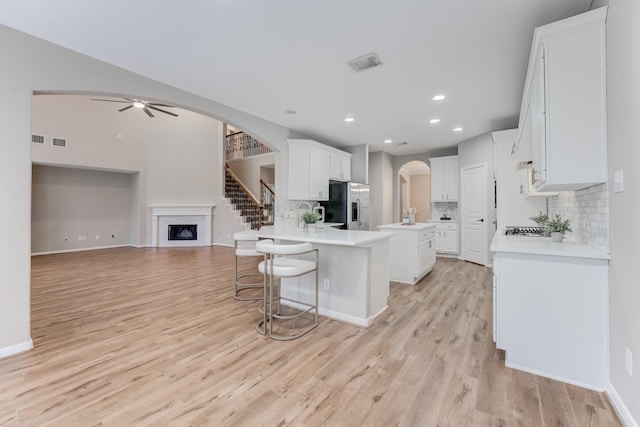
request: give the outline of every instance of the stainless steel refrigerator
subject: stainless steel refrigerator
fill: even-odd
[[[336,181],[330,181],[329,192],[329,201],[325,202],[320,202],[325,209],[325,222],[342,223],[341,229],[369,230],[369,185]]]

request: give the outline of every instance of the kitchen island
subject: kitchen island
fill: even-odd
[[[494,238],[490,248],[494,253],[494,294],[494,338],[497,348],[505,350],[505,365],[509,367],[603,392],[607,385],[608,374],[608,256],[584,244],[576,242],[551,242],[550,237],[534,237],[506,236],[498,232]]]
[[[387,300],[389,293],[389,239],[393,233],[353,230],[341,230],[328,227],[306,231],[301,228],[282,226],[266,226],[259,229],[258,236],[262,238],[271,238],[282,244],[308,242],[319,249],[319,315],[361,326],[369,327],[375,318],[387,308]],[[301,301],[311,301],[313,294],[313,275],[306,275],[301,277],[289,279],[282,279],[282,296]]]
[[[377,226],[380,230],[395,233],[390,239],[390,279],[397,282],[414,285],[427,274],[431,271],[436,261],[435,229],[437,225],[430,223],[417,223],[411,224],[396,223]]]

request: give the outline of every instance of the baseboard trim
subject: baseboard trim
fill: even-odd
[[[116,248],[125,247],[140,247],[135,245],[127,244],[122,245],[114,245],[97,247],[83,248],[70,249],[66,250],[52,251],[39,252],[31,253],[32,256],[39,256],[44,255],[57,254],[77,252],[96,250]]]
[[[232,244],[227,244],[214,242],[212,245],[213,246],[225,247],[234,248],[234,245]]]
[[[639,425],[633,417],[617,392],[614,386],[610,383],[605,391],[605,395],[613,407],[621,422],[627,427],[639,427]]]
[[[27,341],[19,344],[3,348],[0,348],[0,359],[11,356],[31,350],[33,347],[33,342],[31,338]]]
[[[516,364],[510,363],[508,361],[505,361],[505,366],[509,368],[516,369],[521,371],[526,372],[543,377],[577,386],[588,389],[598,392],[604,392],[606,389],[606,385],[600,386],[581,382],[555,375],[533,369],[522,367]],[[508,351],[507,353],[507,360],[508,358]]]
[[[379,313],[372,317],[368,318],[361,318],[353,316],[343,313],[325,309],[319,308],[319,315],[335,320],[336,320],[353,325],[363,327],[369,327],[374,319]],[[305,310],[309,307],[307,306],[290,301],[285,301],[283,298],[282,305],[284,305],[303,310]]]

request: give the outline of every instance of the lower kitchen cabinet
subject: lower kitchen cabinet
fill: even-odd
[[[458,254],[458,223],[436,223],[435,236],[435,244],[436,252],[450,254]]]
[[[389,278],[393,281],[414,285],[423,277],[431,271],[436,262],[435,235],[436,226],[431,223],[417,223],[413,225],[391,224],[379,226],[379,230],[395,233],[390,239],[389,256]]]
[[[608,368],[608,261],[604,259],[593,259],[578,257],[499,252],[494,255],[493,303],[494,307],[494,337],[496,347],[505,351],[505,366],[595,390],[602,391],[607,388]],[[568,245],[564,243],[548,243],[552,245]]]

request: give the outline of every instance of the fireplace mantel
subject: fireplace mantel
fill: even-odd
[[[155,205],[150,207],[151,211],[152,237],[151,247],[198,246],[211,246],[212,242],[212,221],[214,205],[198,206],[161,206]],[[167,231],[168,225],[188,223],[198,224],[198,240],[168,240]]]

